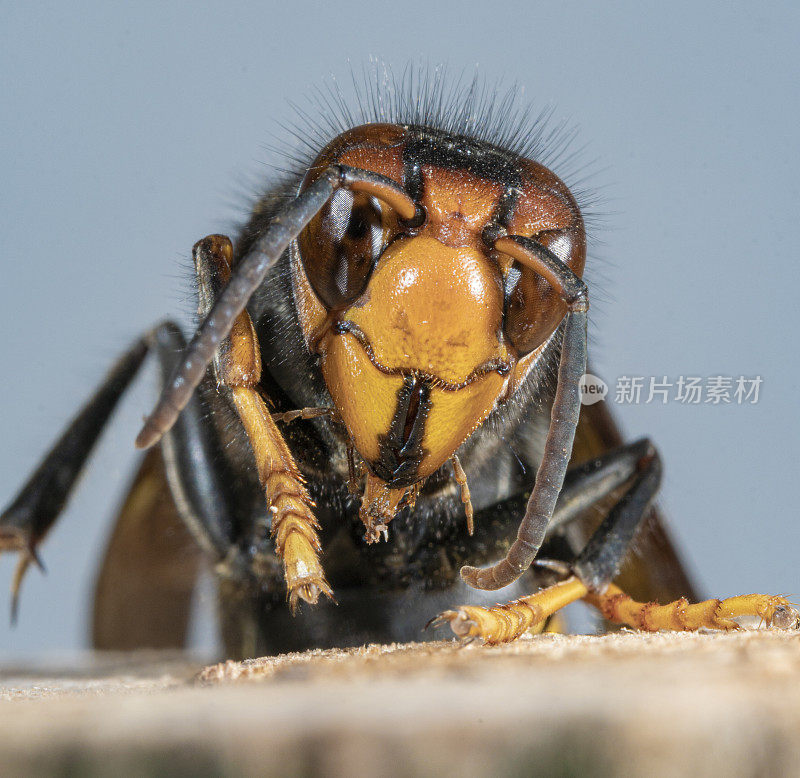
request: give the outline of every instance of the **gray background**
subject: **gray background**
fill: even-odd
[[[794,241],[798,203],[797,7],[795,3],[560,3],[404,3],[234,3],[116,7],[106,3],[2,3],[0,37],[0,235],[3,241],[0,304],[2,375],[0,413],[0,501],[5,502],[125,342],[167,313],[190,319],[189,249],[200,236],[228,228],[246,209],[248,189],[280,161],[265,145],[288,136],[277,124],[293,117],[287,101],[300,101],[331,72],[341,77],[376,54],[397,67],[418,57],[520,82],[536,105],[556,103],[556,115],[578,123],[606,214],[589,277],[595,291],[592,357],[599,375],[763,375],[762,397],[756,406],[641,405],[618,409],[628,435],[651,434],[660,446],[668,469],[662,498],[691,569],[708,593],[799,592],[795,564],[800,537],[795,494],[798,476],[797,253]],[[132,437],[153,396],[151,372],[127,398],[69,509],[41,549],[49,575],[32,572],[24,586],[20,624],[9,629],[6,604],[0,604],[0,655],[85,646],[88,595],[113,506],[135,460]],[[11,578],[12,559],[0,559],[0,583]]]

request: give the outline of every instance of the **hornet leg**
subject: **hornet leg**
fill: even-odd
[[[23,577],[32,561],[42,568],[37,552],[38,547],[64,508],[87,459],[124,391],[138,371],[147,353],[147,345],[145,339],[139,339],[118,359],[97,390],[56,441],[18,493],[0,515],[0,550],[17,551],[21,554],[12,582],[12,621],[16,615],[17,598]]]
[[[243,425],[255,458],[260,482],[266,493],[269,512],[268,526],[278,554],[282,561],[290,606],[294,613],[300,600],[316,604],[321,593],[333,598],[320,561],[321,547],[318,532],[320,528],[313,512],[314,506],[298,468],[290,451],[257,387],[261,374],[260,351],[255,331],[248,313],[244,311],[237,318],[230,333],[222,343],[213,363],[218,384],[226,389]],[[193,251],[200,288],[200,316],[206,315],[230,279],[233,252],[230,240],[222,235],[211,235],[198,242]],[[266,537],[253,537],[254,547],[264,549]]]
[[[162,375],[172,369],[185,342],[176,324],[166,322],[136,341],[120,358],[91,397],[57,440],[17,495],[0,515],[0,550],[20,551],[21,556],[12,584],[12,616],[15,611],[19,590],[24,574],[32,561],[37,561],[37,548],[62,512],[91,453],[119,400],[137,373],[148,351],[154,351],[161,366]],[[204,413],[199,398],[187,407],[169,438],[163,441],[163,456],[173,499],[180,514],[199,546],[218,562],[228,558],[232,547],[231,532],[232,520],[214,469],[215,453],[213,432],[204,421]]]
[[[464,638],[480,638],[489,645],[513,641],[571,602],[583,599],[599,609],[607,620],[650,631],[666,630],[733,629],[739,627],[734,618],[749,615],[760,617],[767,625],[784,628],[800,626],[800,615],[785,598],[763,595],[749,595],[691,605],[683,598],[667,605],[636,603],[610,581],[617,575],[629,547],[659,487],[661,476],[661,464],[656,449],[646,439],[618,449],[600,460],[600,465],[575,468],[582,476],[568,480],[568,487],[554,518],[556,523],[564,523],[576,517],[593,502],[603,498],[632,478],[632,484],[610,511],[571,567],[573,575],[532,595],[496,607],[463,606],[439,615],[439,623],[447,621],[457,636]]]

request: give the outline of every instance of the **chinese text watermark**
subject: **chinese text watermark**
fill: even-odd
[[[699,405],[703,404],[718,405],[732,404],[741,405],[758,403],[763,376],[728,376],[724,375],[696,376],[683,375],[672,378],[665,376],[631,376],[625,375],[618,377],[612,392],[602,379],[586,372],[580,380],[581,404],[590,405],[605,399],[608,394],[610,400],[618,404],[665,404],[672,402],[687,405]]]

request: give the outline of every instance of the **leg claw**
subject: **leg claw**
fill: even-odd
[[[449,610],[439,614],[429,621],[425,628],[431,627],[435,628],[444,624],[448,623],[455,636],[461,639],[469,639],[471,643],[475,638],[480,636],[477,631],[478,625],[468,614],[464,608],[460,608],[456,610]]]
[[[293,616],[296,614],[301,600],[312,605],[316,605],[321,594],[329,598],[332,602],[336,603],[331,587],[324,578],[314,578],[298,581],[287,591],[287,597],[289,601],[289,606]]]
[[[767,626],[773,628],[789,630],[800,628],[800,611],[792,605],[787,603],[781,603],[775,607],[771,616],[765,619]]]

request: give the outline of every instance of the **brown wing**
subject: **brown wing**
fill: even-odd
[[[145,455],[121,508],[99,572],[95,590],[92,636],[94,648],[109,650],[130,650],[140,648],[182,648],[186,641],[192,596],[202,563],[201,553],[179,516],[167,484],[160,447],[155,447]]]
[[[666,603],[684,596],[696,602],[697,593],[670,538],[662,512],[656,505],[650,509],[650,514],[636,540],[616,583],[633,597],[641,601],[655,600]],[[573,449],[572,462],[578,464],[623,444],[623,438],[605,401],[582,407]],[[584,518],[588,536],[601,519],[601,515]]]

